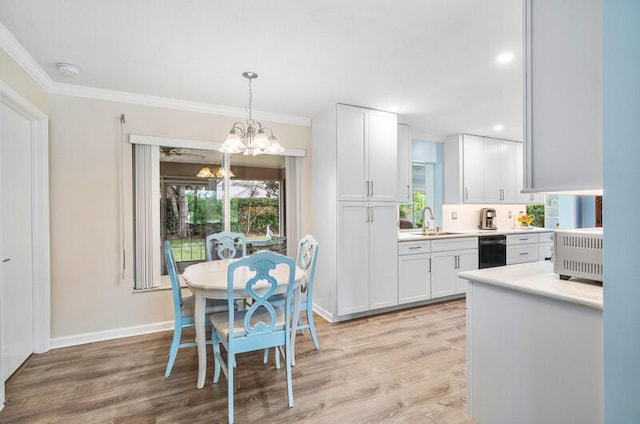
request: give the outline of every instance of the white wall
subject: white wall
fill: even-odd
[[[133,333],[153,328],[153,323],[172,321],[171,291],[133,294],[133,230],[131,180],[131,147],[127,142],[124,149],[127,166],[126,183],[128,191],[125,195],[127,268],[125,281],[120,279],[119,224],[120,209],[118,147],[120,142],[119,115],[126,114],[125,136],[129,133],[222,142],[235,118],[57,95],[50,95],[49,100],[50,135],[51,260],[52,279],[52,345],[63,345],[85,338],[107,338],[111,333],[122,334],[121,330],[129,328]],[[303,162],[303,234],[311,231],[310,182],[310,127],[269,123],[284,147],[306,149],[307,155]]]

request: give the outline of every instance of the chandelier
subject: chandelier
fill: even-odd
[[[248,100],[246,127],[240,122],[235,122],[232,127],[225,141],[219,150],[221,152],[230,154],[241,153],[245,155],[255,156],[260,154],[267,153],[275,154],[283,152],[284,149],[273,134],[272,130],[265,127],[259,122],[252,120],[252,102],[253,98],[252,85],[252,80],[259,76],[253,72],[245,72],[241,75],[248,79],[248,91],[249,95]],[[265,131],[268,131],[270,135],[268,137]]]
[[[196,176],[202,178],[211,178],[220,179],[224,178],[225,173],[222,167],[215,168],[215,173],[209,167],[205,165],[200,170]],[[230,179],[236,176],[230,169],[229,174]]]

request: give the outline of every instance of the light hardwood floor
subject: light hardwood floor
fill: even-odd
[[[315,316],[321,350],[316,351],[308,333],[297,338],[297,364],[293,371],[294,408],[287,408],[285,372],[275,370],[272,351],[269,365],[263,365],[261,351],[239,355],[235,378],[235,423],[401,423],[454,424],[473,423],[466,413],[465,302],[462,299],[332,325]],[[197,362],[195,348],[180,349],[171,377],[163,378],[172,332],[153,334],[53,350],[44,354],[32,356],[25,367],[10,380],[6,388],[6,406],[0,413],[0,423],[223,423],[227,421],[227,382],[223,375],[218,385],[211,384],[213,370],[210,350],[206,387],[200,391],[196,387]]]

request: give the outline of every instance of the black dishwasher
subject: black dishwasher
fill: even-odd
[[[479,236],[479,269],[489,268],[506,265],[506,235],[493,235],[489,236]]]

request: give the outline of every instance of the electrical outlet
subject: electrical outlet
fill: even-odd
[[[509,219],[513,218],[513,213],[514,212],[510,211],[508,213],[508,218],[511,218]]]
[[[457,212],[458,211],[452,211],[452,220],[457,220],[458,217]]]

